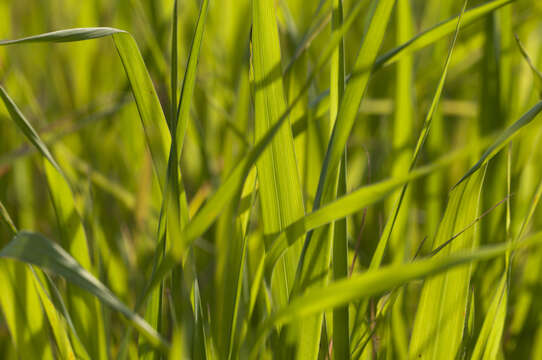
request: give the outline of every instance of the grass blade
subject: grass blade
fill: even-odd
[[[446,271],[478,261],[487,260],[502,255],[507,251],[520,247],[539,246],[542,242],[542,233],[539,232],[530,236],[518,243],[497,245],[478,249],[468,252],[450,254],[446,256],[434,257],[405,264],[387,266],[361,274],[354,275],[350,278],[329,284],[323,287],[313,289],[302,296],[294,300],[286,307],[273,314],[260,328],[258,339],[262,341],[267,331],[275,324],[282,324],[300,319],[322,311],[349,303],[355,300],[377,295],[413,280],[434,276]]]
[[[92,266],[86,237],[82,222],[76,208],[72,190],[64,174],[46,146],[4,89],[0,86],[0,96],[15,123],[23,133],[42,155],[44,159],[44,164],[52,200],[58,220],[61,238],[63,244],[85,268],[91,270]],[[107,354],[103,320],[99,304],[95,299],[75,288],[70,291],[71,296],[69,301],[70,309],[74,314],[74,324],[91,356],[100,359],[105,358]]]
[[[79,263],[58,245],[39,234],[26,231],[20,231],[9,244],[4,247],[0,252],[0,257],[5,258],[10,258],[30,264],[52,272],[64,278],[69,282],[88,292],[99,299],[104,303],[124,315],[130,324],[136,328],[152,345],[165,351],[168,351],[168,345],[155,330],[138,315],[134,313],[111,293],[105,286],[90,273],[83,268]]]
[[[470,283],[471,266],[446,273],[425,282],[418,307],[411,339],[409,353],[411,357],[421,357],[431,359],[454,359],[459,352],[462,341]],[[474,233],[475,229],[471,228],[448,244],[448,240],[463,230],[477,217],[482,183],[485,172],[478,172],[475,176],[451,192],[445,213],[433,242],[433,249],[439,249],[436,258],[457,252],[473,249],[477,246]],[[444,248],[440,248],[442,244],[447,244]]]
[[[519,133],[522,128],[536,118],[536,117],[542,110],[542,101],[535,105],[502,133],[495,141],[483,154],[476,164],[466,172],[466,173],[454,186],[454,188],[460,184],[479,169],[490,160]]]
[[[375,65],[377,69],[395,62],[404,56],[421,49],[435,42],[439,39],[455,31],[459,16],[436,25],[432,28],[425,31],[419,34],[400,46],[389,51],[382,55],[376,60]],[[517,0],[495,0],[483,4],[470,10],[466,11],[462,17],[462,26],[467,26],[499,8],[509,4]]]
[[[371,17],[371,21],[359,52],[353,71],[356,75],[350,79],[342,98],[320,175],[316,196],[313,209],[317,210],[321,205],[330,202],[335,198],[339,174],[339,167],[358,109],[367,87],[372,68],[382,41],[395,0],[383,0],[377,2]],[[295,292],[300,294],[311,287],[326,283],[328,278],[327,274],[330,262],[331,240],[332,229],[326,227],[313,233],[309,232],[306,237],[297,270],[295,286]],[[300,333],[302,337],[298,353],[309,358],[314,358],[319,351],[323,314],[319,314],[304,322]],[[340,30],[333,34],[338,37]],[[311,264],[310,268],[304,264]]]
[[[304,214],[303,201],[294,151],[294,145],[289,120],[285,120],[267,149],[263,153],[257,163],[260,199],[263,219],[264,234],[270,234],[280,231]],[[252,46],[254,85],[255,119],[255,140],[259,141],[273,125],[277,123],[286,109],[286,102],[284,97],[281,60],[278,32],[273,1],[269,0],[254,0],[253,5],[253,19]],[[273,281],[274,297],[277,304],[287,303],[295,272],[296,253],[287,253],[284,258],[282,266],[278,267]]]
[[[331,60],[330,83],[330,124],[332,129],[336,120],[339,108],[341,103],[345,85],[344,52],[344,42],[341,41],[332,56]],[[331,226],[333,230],[333,251],[332,255],[333,273],[333,280],[337,281],[348,276],[348,252],[347,223],[346,218],[336,222]],[[333,330],[332,337],[333,345],[333,359],[350,359],[349,322],[348,306],[334,309],[332,322]],[[332,7],[331,29],[332,33],[343,24],[343,7],[342,0],[333,0]],[[347,163],[346,146],[345,153],[341,163],[336,196],[341,196],[345,195],[347,191],[346,177]]]

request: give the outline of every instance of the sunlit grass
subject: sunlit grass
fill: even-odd
[[[441,1],[433,0],[280,0],[199,0],[40,2],[0,0],[0,72],[0,285],[0,357],[7,359],[149,359],[172,358],[207,359],[486,359],[542,358],[542,328],[540,324],[542,233],[538,204],[542,191],[540,136],[542,46],[541,7],[537,2],[518,0]]]

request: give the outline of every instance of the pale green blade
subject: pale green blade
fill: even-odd
[[[181,90],[179,104],[177,109],[176,130],[177,149],[179,158],[182,152],[183,145],[190,112],[190,107],[192,102],[196,78],[197,68],[204,31],[209,0],[203,0],[192,43],[187,65]]]
[[[59,309],[60,305],[56,304],[51,294],[52,290],[58,295],[57,288],[51,289],[56,286],[41,272],[36,271],[34,268],[30,267],[32,271],[35,288],[39,295],[44,310],[47,316],[57,345],[62,358],[69,359],[75,358],[86,359],[90,359],[85,348],[81,343],[70,319],[62,315],[68,314],[65,308]]]
[[[503,255],[506,251],[520,247],[539,246],[542,242],[542,233],[538,232],[518,243],[496,245],[469,251],[465,251],[438,257],[434,257],[405,264],[386,266],[360,274],[355,274],[351,278],[331,283],[326,286],[313,289],[302,296],[292,301],[289,305],[275,313],[260,327],[258,341],[264,340],[265,335],[275,324],[282,324],[305,318],[321,311],[343,305],[353,301],[381,294],[416,279],[430,277],[429,282],[433,277],[449,270],[457,271],[469,266],[473,262],[487,260]],[[252,354],[257,351],[257,342]]]
[[[342,40],[331,57],[330,86],[330,131],[334,126],[341,103],[344,91],[345,83],[345,73],[344,44]],[[330,226],[332,230],[329,235],[333,237],[332,244],[332,254],[333,280],[337,281],[348,276],[348,253],[347,222],[346,218],[339,220]],[[348,306],[344,306],[333,311],[332,322],[333,359],[350,359],[349,313]],[[331,29],[332,33],[338,29],[343,24],[343,5],[342,0],[334,0],[332,4],[332,10]],[[345,195],[347,191],[346,175],[347,167],[347,155],[345,146],[345,153],[340,168],[339,173],[338,184],[335,197],[339,197]]]
[[[162,190],[164,186],[164,181],[166,172],[167,156],[170,146],[170,138],[165,118],[159,100],[136,43],[132,36],[124,31],[112,28],[78,28],[57,31],[13,40],[0,41],[0,46],[24,43],[49,42],[74,42],[98,38],[111,35],[114,41],[132,90],[144,129],[148,145],[152,155],[155,168]]]
[[[78,262],[58,245],[39,234],[26,231],[20,231],[9,244],[4,247],[0,252],[0,257],[15,259],[42,268],[64,278],[72,284],[91,294],[107,305],[124,315],[130,324],[136,328],[152,345],[167,352],[168,346],[164,339],[147,323],[138,315],[132,311],[125,305],[108,289],[90,273],[83,268]]]
[[[463,335],[471,274],[471,266],[448,272],[428,280],[424,284],[418,306],[410,343],[409,353],[410,357],[419,357],[431,359],[454,359],[460,351]],[[478,212],[481,189],[485,171],[480,171],[467,182],[454,189],[450,195],[446,210],[433,243],[433,249],[440,249],[435,257],[441,257],[458,252],[471,250],[477,247],[474,227],[470,228],[448,244],[450,239],[468,226],[478,216]],[[445,244],[445,248],[439,248]]]
[[[64,174],[41,139],[4,89],[0,86],[0,95],[13,120],[19,128],[44,157],[44,164],[52,200],[58,220],[62,244],[86,269],[93,271],[86,237],[82,222],[75,205],[74,197],[70,186]],[[106,342],[100,306],[96,300],[78,289],[68,289],[70,310],[73,314],[75,326],[91,356],[102,359],[107,356]]]
[[[366,33],[353,69],[354,76],[349,81],[341,101],[336,120],[323,164],[313,209],[317,209],[335,198],[339,174],[339,166],[362,99],[366,91],[372,67],[383,39],[395,0],[383,0],[377,2],[371,14],[371,21]],[[300,294],[309,288],[327,283],[331,248],[330,228],[326,227],[307,234],[299,262],[296,276],[295,291]],[[311,359],[316,357],[319,351],[323,314],[318,314],[302,323],[300,331],[301,336],[298,354]]]
[[[257,162],[259,188],[264,234],[270,234],[280,231],[304,214],[303,201],[294,151],[293,135],[287,119]],[[279,121],[286,108],[283,85],[280,46],[275,14],[274,4],[273,0],[254,0],[253,5],[252,59],[254,82],[255,142],[261,140],[270,128]],[[274,298],[278,305],[287,303],[295,271],[296,254],[287,254],[274,277],[273,286]]]
[[[453,32],[456,28],[458,17],[454,17],[423,32],[414,37],[400,46],[389,51],[379,57],[375,63],[375,68],[379,68],[398,61],[400,58],[425,47],[435,42],[439,39]],[[501,7],[516,1],[517,0],[493,0],[465,12],[462,18],[462,25],[463,27],[468,25]]]
[[[536,104],[519,119],[506,129],[484,153],[476,164],[470,169],[467,172],[454,187],[455,188],[490,160],[505,146],[517,136],[522,128],[536,118],[536,117],[542,110],[542,101]]]
[[[506,317],[506,312],[508,301],[508,294],[507,277],[504,273],[496,289],[488,311],[485,318],[472,354],[470,358],[474,360],[487,359],[495,359],[500,348],[504,325]]]

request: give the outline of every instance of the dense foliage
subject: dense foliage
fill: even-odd
[[[145,359],[174,358],[205,359],[457,359],[542,359],[542,222],[537,204],[542,193],[541,111],[542,100],[542,2],[531,0],[184,0],[0,1],[0,127],[0,357],[4,359]]]

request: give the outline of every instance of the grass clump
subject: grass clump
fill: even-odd
[[[157,359],[162,358],[222,359],[529,358],[542,357],[539,299],[542,233],[538,205],[542,191],[540,102],[540,5],[523,0],[494,0],[455,2],[403,0],[323,0],[318,2],[265,0],[85,2],[57,6],[0,0],[0,10],[6,17],[0,29],[0,129],[0,283],[0,353],[3,358]]]

